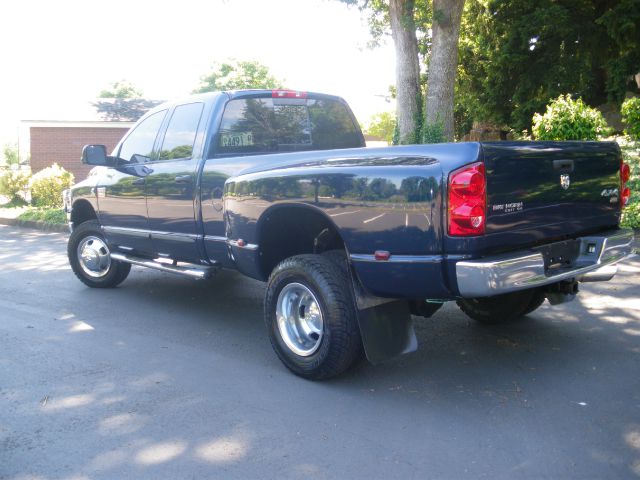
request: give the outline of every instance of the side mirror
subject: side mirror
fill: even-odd
[[[107,156],[106,151],[106,147],[103,145],[84,145],[82,152],[82,163],[85,164],[99,166],[112,166],[113,162],[112,158]]]

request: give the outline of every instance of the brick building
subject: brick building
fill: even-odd
[[[81,154],[83,146],[87,144],[104,144],[107,148],[107,152],[111,152],[117,143],[134,123],[132,122],[82,121],[23,121],[23,127],[27,127],[29,138],[29,150],[31,171],[35,173],[55,163],[72,172],[76,181],[83,180],[92,167],[81,164]]]

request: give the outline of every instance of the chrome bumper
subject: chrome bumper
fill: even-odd
[[[571,267],[551,272],[546,270],[542,253],[533,250],[516,252],[475,260],[456,262],[456,277],[460,295],[467,298],[491,296],[542,286],[573,278],[582,281],[601,281],[610,280],[618,270],[615,264],[632,253],[632,246],[634,235],[632,230],[617,230],[607,234],[578,238],[580,245],[579,255]]]

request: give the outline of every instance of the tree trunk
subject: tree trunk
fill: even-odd
[[[428,67],[428,72],[425,121],[428,126],[441,123],[444,137],[448,141],[452,141],[454,137],[454,91],[457,67],[458,53],[458,46],[461,18],[465,0],[433,0],[433,22],[432,31],[433,39]]]
[[[415,0],[389,0],[389,11],[392,35],[395,47],[396,59],[396,68],[397,118],[399,134],[399,140],[401,144],[416,143],[417,137],[416,126],[420,114],[419,95],[419,66],[418,49],[414,16]]]

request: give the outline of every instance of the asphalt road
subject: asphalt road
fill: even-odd
[[[207,283],[136,268],[117,290],[91,290],[76,280],[66,263],[65,235],[0,226],[0,478],[29,479],[336,478],[340,479],[511,478],[640,478],[640,259],[626,262],[613,282],[585,285],[578,301],[558,307],[545,306],[516,324],[491,328],[476,325],[451,304],[430,319],[416,322],[420,351],[378,367],[364,363],[340,378],[319,384],[290,375],[272,352],[262,321],[263,285],[226,271]]]

